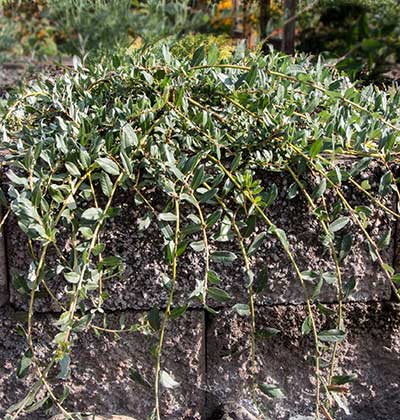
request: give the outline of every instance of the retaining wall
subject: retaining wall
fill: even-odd
[[[163,419],[254,419],[250,390],[250,348],[249,319],[235,314],[231,308],[234,303],[247,303],[246,278],[239,265],[211,267],[221,274],[223,286],[233,298],[223,305],[210,301],[219,312],[212,316],[193,301],[187,312],[169,325],[163,355],[163,367],[172,374],[180,387],[162,392]],[[400,412],[400,306],[393,299],[390,286],[376,262],[372,262],[361,234],[354,229],[353,234],[359,239],[343,266],[343,280],[345,285],[354,277],[357,281],[356,289],[344,304],[347,335],[345,342],[338,347],[338,373],[356,373],[359,377],[348,393],[342,395],[349,405],[349,413],[341,410],[335,419],[373,420],[397,420]],[[313,373],[309,360],[313,353],[312,337],[301,335],[301,326],[306,316],[304,296],[292,272],[289,261],[275,239],[269,235],[252,261],[253,271],[268,270],[268,280],[265,290],[256,298],[256,350],[257,376],[259,381],[278,385],[284,393],[284,399],[264,399],[271,419],[307,419],[313,412]],[[67,405],[69,410],[82,410],[99,414],[125,414],[141,420],[146,418],[153,404],[152,388],[148,385],[135,383],[130,376],[130,369],[139,370],[152,384],[154,372],[152,348],[156,343],[156,337],[138,333],[124,334],[118,339],[108,333],[99,337],[84,331],[72,351],[71,379],[65,381],[71,392]],[[116,206],[120,208],[120,215],[107,225],[106,249],[121,256],[127,265],[124,275],[105,285],[109,296],[104,306],[110,326],[117,325],[122,314],[128,323],[137,321],[155,305],[161,309],[166,306],[167,294],[162,284],[162,274],[168,270],[162,258],[163,240],[156,229],[139,232],[136,224],[141,211],[132,207],[129,198],[121,196]],[[25,341],[14,328],[26,316],[27,300],[12,287],[15,276],[26,274],[30,261],[25,239],[14,218],[9,217],[0,240],[0,387],[0,418],[4,416],[6,408],[20,399],[33,379],[31,374],[22,380],[16,378],[15,369],[25,348]],[[333,270],[329,257],[323,256],[319,238],[321,230],[300,195],[289,201],[282,194],[270,209],[270,215],[278,227],[284,227],[300,269]],[[39,356],[44,358],[52,349],[51,338],[60,309],[44,295],[35,304],[34,336]],[[188,251],[180,262],[175,304],[184,302],[202,276],[203,262],[198,253]],[[384,252],[385,260],[399,265],[399,226],[376,207],[368,230],[375,240],[390,226],[394,234],[390,245]],[[336,309],[336,285],[326,285],[320,299],[328,309]],[[328,316],[319,316],[318,329],[334,328],[334,320]],[[55,277],[49,285],[56,296],[64,288],[62,279]],[[34,420],[48,419],[46,415],[39,411],[19,418]],[[288,181],[284,176],[273,175],[283,188]],[[274,337],[264,333],[269,327],[280,331]],[[349,201],[357,199],[355,191],[347,190]],[[54,263],[51,253],[47,265]],[[388,205],[396,205],[389,196]]]

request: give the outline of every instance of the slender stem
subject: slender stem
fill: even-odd
[[[109,209],[117,189],[123,176],[125,176],[121,172],[114,183],[109,197],[105,207],[103,211],[103,215],[97,224],[93,233],[92,239],[87,252],[87,261],[89,261],[94,247],[97,243],[98,237],[100,230],[103,225]],[[74,318],[76,307],[78,300],[80,291],[82,287],[83,282],[85,273],[90,262],[84,264],[81,270],[78,282],[70,304],[69,311],[69,317],[70,323],[67,328],[64,340],[65,343],[67,343],[69,339],[70,334],[72,330],[71,322]]]
[[[208,281],[209,265],[210,255],[208,239],[207,234],[207,227],[202,210],[197,199],[192,192],[191,195],[195,202],[195,206],[199,215],[200,220],[201,224],[201,228],[203,237],[204,247],[204,251],[205,269],[203,283],[202,297],[201,300],[203,305],[206,305],[207,292],[208,286]]]
[[[249,299],[251,331],[250,335],[251,337],[251,348],[250,352],[251,360],[252,384],[252,388],[253,400],[256,401],[256,362],[255,353],[256,349],[255,334],[256,331],[255,318],[254,292],[252,284],[250,284],[249,289]],[[248,254],[246,249],[244,245],[244,241],[237,224],[234,216],[231,217],[233,226],[237,236],[240,246],[245,265],[246,273],[250,273],[250,262]],[[250,277],[248,281],[251,281]]]
[[[255,316],[255,311],[254,292],[252,284],[250,283],[249,290],[249,302],[251,322],[251,350],[250,350],[252,378],[252,388],[253,400],[256,400],[255,396],[256,388],[256,362],[255,358],[256,348],[255,335],[256,331]],[[215,197],[218,202],[221,206],[227,215],[229,215],[233,226],[240,246],[245,266],[246,273],[250,273],[250,262],[248,254],[244,244],[244,240],[241,233],[239,228],[236,222],[235,216],[230,212],[222,199],[217,195]],[[210,190],[212,189],[207,183],[203,184]],[[250,277],[249,280],[251,282]]]
[[[36,291],[42,278],[42,271],[45,266],[45,261],[50,241],[43,245],[41,256],[36,269],[36,275],[32,287],[29,304],[27,325],[27,332],[26,336],[28,345],[32,353],[32,360],[41,383],[44,385],[50,396],[60,410],[67,418],[71,418],[70,414],[66,411],[58,401],[51,389],[51,388],[46,379],[47,372],[48,372],[55,361],[55,356],[53,356],[44,373],[40,370],[39,363],[36,357],[32,336],[32,325],[34,309],[34,303]],[[66,199],[65,199],[61,209],[55,219],[54,226],[56,226],[69,202],[89,174],[92,169],[89,169],[87,173],[82,176]],[[19,408],[13,418],[14,420],[22,412],[26,405],[28,400],[26,399],[24,404]],[[36,260],[33,250],[31,249],[33,258]],[[31,241],[29,241],[31,248],[32,246]]]
[[[374,241],[369,234],[361,221],[355,211],[346,199],[341,191],[335,183],[313,162],[311,158],[304,153],[296,146],[291,144],[290,146],[300,155],[305,158],[310,166],[317,172],[324,177],[327,181],[335,190],[340,199],[348,211],[352,219],[359,227],[363,233],[365,237],[374,251],[378,261],[394,292],[398,300],[400,300],[400,290],[397,289],[393,283],[391,274],[388,272],[387,267],[381,256],[378,248]]]
[[[370,193],[351,177],[349,177],[348,181],[353,184],[356,188],[364,194],[372,201],[386,212],[399,219],[400,219],[400,214],[399,214],[388,207]],[[333,166],[329,160],[320,155],[319,154],[319,158],[324,162],[330,165],[330,167],[334,167]],[[382,158],[381,154],[378,158]],[[325,177],[327,176],[326,174]]]
[[[51,388],[46,379],[46,375],[41,371],[39,362],[36,356],[35,350],[32,337],[32,323],[33,319],[34,307],[35,296],[36,290],[40,282],[42,275],[42,271],[44,266],[49,243],[48,243],[43,246],[42,253],[37,266],[35,279],[32,285],[29,304],[28,313],[27,338],[27,342],[32,354],[32,361],[35,367],[36,372],[41,382],[56,405],[66,418],[71,418],[71,416],[62,406],[59,402],[57,398],[54,394]],[[49,365],[53,365],[55,360],[54,355],[53,358]],[[23,405],[22,409],[25,407]]]
[[[173,302],[175,286],[177,277],[177,254],[180,232],[180,210],[179,197],[175,199],[175,208],[176,222],[175,229],[174,248],[172,264],[172,274],[171,287],[167,304],[161,326],[157,351],[156,363],[155,382],[155,411],[157,420],[161,420],[160,409],[160,402],[159,387],[161,367],[161,357],[166,327],[170,314],[171,307]]]
[[[330,249],[334,262],[338,285],[338,314],[337,325],[338,329],[343,329],[343,286],[341,273],[339,259],[335,247],[332,236],[329,230],[329,228],[325,221],[318,217],[318,220],[322,227],[325,234],[329,239],[329,243]],[[291,175],[297,184],[309,203],[313,211],[316,211],[317,206],[312,198],[306,190],[298,177],[292,169],[288,166],[288,170]],[[330,383],[334,372],[334,364],[337,350],[339,343],[335,341],[331,357],[329,378],[328,382]],[[322,196],[323,204],[327,214],[326,203]]]
[[[8,208],[0,223],[0,231],[3,227],[3,226],[9,215],[11,210],[12,209]]]
[[[279,72],[265,68],[264,71],[268,73],[281,79],[288,80],[298,83],[304,84],[313,88],[325,94],[329,94],[331,92],[329,90],[317,83],[312,82],[307,80],[301,80],[294,76],[292,76]],[[400,132],[400,127],[393,124],[385,118],[381,116],[374,113],[367,108],[343,96],[339,96],[337,99],[342,101],[360,111],[364,112],[380,121],[384,124],[393,129]],[[217,64],[213,65],[203,65],[195,66],[191,67],[191,70],[198,70],[210,68],[220,68],[233,69],[245,71],[250,71],[251,67],[247,66],[226,64]]]
[[[307,312],[310,319],[312,332],[315,345],[315,367],[316,389],[315,414],[317,420],[320,419],[320,374],[319,349],[319,340],[315,321],[308,292],[299,268],[292,253],[287,245],[283,243],[282,238],[276,233],[277,238],[281,243],[289,259],[303,290],[306,302]],[[275,228],[275,226],[262,209],[249,191],[243,189],[235,177],[218,159],[211,155],[207,156],[223,171],[233,183],[251,203],[270,228]]]
[[[98,289],[98,301],[97,305],[100,306],[103,300],[103,277],[102,270],[99,274],[99,278],[98,280],[99,284]],[[99,207],[96,192],[94,188],[91,175],[89,175],[89,181],[94,203],[96,208],[98,208]],[[103,260],[102,253],[100,252],[98,256],[99,262],[100,264]]]

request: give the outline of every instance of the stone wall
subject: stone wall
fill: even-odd
[[[232,312],[232,304],[247,302],[246,280],[240,265],[222,266],[215,265],[223,280],[223,287],[233,298],[225,304],[210,302],[219,312],[216,316],[206,312],[194,301],[185,314],[169,324],[163,356],[163,367],[181,386],[162,392],[162,419],[255,419],[250,390],[250,348],[249,319]],[[364,241],[359,241],[343,265],[343,278],[345,285],[354,277],[357,281],[356,289],[344,305],[347,336],[338,351],[338,373],[356,373],[359,378],[344,396],[350,412],[341,411],[335,419],[373,420],[397,420],[400,409],[400,305],[394,301],[390,285],[383,275],[377,263],[371,261]],[[279,385],[285,398],[263,400],[271,419],[311,419],[313,411],[313,374],[309,359],[313,353],[312,338],[301,335],[301,326],[306,316],[304,296],[293,274],[288,260],[275,239],[269,236],[251,261],[254,271],[268,270],[267,288],[256,298],[256,354],[258,381]],[[156,337],[139,333],[122,334],[118,339],[112,334],[95,335],[90,331],[81,334],[72,352],[71,378],[65,382],[71,392],[66,405],[68,409],[106,415],[121,414],[144,420],[153,405],[152,385],[154,373],[154,360],[151,349],[156,345]],[[141,212],[127,204],[122,196],[119,205],[121,214],[107,226],[107,249],[121,256],[126,264],[125,274],[106,285],[109,296],[105,306],[109,326],[118,325],[122,314],[126,324],[137,322],[153,307],[165,308],[168,295],[162,284],[162,274],[167,268],[162,258],[162,240],[157,230],[138,232],[136,222]],[[16,326],[26,316],[27,300],[12,286],[15,276],[26,274],[30,261],[25,239],[13,217],[8,217],[0,241],[0,371],[0,418],[4,417],[6,408],[20,399],[33,379],[31,374],[22,380],[17,378],[15,370],[22,353],[26,350],[24,338],[17,333]],[[270,210],[270,216],[278,226],[284,226],[300,269],[333,270],[332,263],[323,255],[319,242],[320,229],[301,196],[289,201],[281,195]],[[44,296],[37,300],[35,308],[34,335],[39,356],[45,358],[52,350],[51,342],[60,308]],[[176,303],[184,302],[194,288],[196,278],[201,278],[203,263],[199,254],[187,252],[179,266]],[[376,208],[369,232],[376,239],[389,225],[396,234],[384,254],[385,260],[399,264],[398,242],[399,226]],[[336,285],[327,285],[320,299],[328,309],[336,309]],[[317,328],[324,329],[334,328],[334,319],[320,315]],[[55,277],[49,286],[56,296],[63,287],[62,279]],[[42,410],[18,418],[34,420],[48,419]],[[149,384],[132,381],[132,370],[140,372]],[[279,331],[276,335],[267,334],[269,327]],[[283,185],[288,181],[282,176],[276,181]],[[347,190],[349,200],[355,192]]]

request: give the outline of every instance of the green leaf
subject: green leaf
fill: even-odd
[[[269,275],[268,267],[264,265],[264,267],[257,271],[257,272],[253,286],[253,289],[254,293],[259,294],[263,292],[267,286]]]
[[[212,308],[205,304],[204,303],[203,307],[205,310],[213,315],[216,315],[220,312]]]
[[[258,248],[259,248],[266,236],[267,235],[266,232],[261,232],[261,233],[257,235],[249,247],[247,252],[248,256],[251,256],[255,254]]]
[[[343,290],[344,294],[344,298],[347,299],[354,290],[356,286],[356,281],[354,277],[351,277],[347,283],[344,286]]]
[[[179,387],[180,385],[170,374],[163,370],[161,370],[160,375],[160,383],[163,388],[169,389],[173,389]]]
[[[359,162],[357,162],[355,166],[354,165],[349,174],[353,177],[357,175],[361,172],[368,168],[369,165],[371,161],[371,158],[367,157],[364,157],[366,158],[362,158]]]
[[[288,196],[289,200],[293,199],[294,198],[298,195],[299,190],[298,189],[298,185],[295,183],[293,183],[289,186],[288,191]]]
[[[332,376],[332,378],[331,383],[335,385],[343,385],[348,383],[352,383],[356,381],[358,377],[357,374],[351,374],[347,375],[340,375]]]
[[[238,153],[234,158],[231,164],[231,172],[232,172],[236,171],[238,167],[239,167],[242,160],[242,154],[240,153]]]
[[[182,255],[186,249],[188,244],[187,241],[181,241],[183,242],[179,242],[177,248],[176,252],[176,256],[178,257]]]
[[[70,371],[70,365],[71,359],[69,355],[68,354],[64,354],[64,357],[59,361],[60,369],[60,370],[57,376],[58,379],[66,379],[69,377]]]
[[[269,233],[273,233],[279,240],[284,249],[288,250],[289,248],[289,244],[285,231],[279,228],[278,228],[274,225],[272,225],[269,229]]]
[[[315,158],[319,153],[321,149],[323,144],[323,140],[322,138],[318,138],[312,145],[310,149],[310,156],[311,158]]]
[[[15,174],[12,170],[8,170],[6,174],[7,177],[11,182],[12,183],[16,185],[21,185],[27,187],[28,187],[28,179],[24,177],[20,177]]]
[[[217,287],[209,287],[207,290],[209,296],[213,299],[219,302],[225,302],[231,299],[230,295],[225,291]]]
[[[79,155],[79,162],[80,164],[83,169],[87,169],[90,166],[91,162],[91,158],[89,154],[86,149],[81,149]]]
[[[128,175],[132,175],[133,169],[131,160],[126,153],[122,150],[121,149],[120,155],[123,167],[125,171]]]
[[[246,316],[250,315],[250,308],[248,304],[243,304],[237,303],[239,304],[235,304],[232,308],[232,310],[241,316]]]
[[[167,212],[169,213],[161,213],[158,215],[158,219],[161,221],[175,222],[177,219],[176,215],[173,213]]]
[[[341,185],[342,181],[342,173],[339,167],[335,167],[334,170],[329,171],[327,174],[328,177],[330,181],[334,183],[334,184]]]
[[[329,228],[332,233],[338,232],[339,231],[345,227],[349,222],[350,221],[349,217],[340,217],[337,219],[329,225]]]
[[[318,278],[320,277],[320,274],[317,272],[309,270],[308,270],[301,272],[301,276],[303,280],[313,282]]]
[[[312,321],[310,317],[311,316],[307,316],[303,322],[302,324],[301,331],[302,335],[306,335],[309,334],[312,328]]]
[[[80,274],[76,272],[67,272],[69,273],[64,273],[64,277],[66,281],[73,284],[77,284],[79,282],[80,278]]]
[[[218,209],[208,217],[207,216],[206,223],[206,227],[209,228],[210,228],[218,221],[222,214],[222,210],[220,209]]]
[[[213,43],[209,49],[207,57],[207,64],[211,66],[216,64],[218,60],[219,56],[219,50],[217,45]]]
[[[390,228],[385,232],[383,233],[379,240],[377,246],[378,244],[379,249],[383,249],[388,247],[390,245],[391,235],[391,228]]]
[[[109,174],[112,175],[119,175],[120,172],[117,164],[112,160],[108,158],[99,158],[95,160],[101,168]]]
[[[24,411],[26,413],[31,413],[39,409],[40,408],[49,400],[50,396],[49,394],[45,394],[43,398],[36,399],[38,400],[25,408]],[[7,420],[6,418],[5,420]]]
[[[208,191],[203,194],[200,195],[199,199],[200,203],[206,203],[212,200],[217,193],[218,193],[218,191],[215,187],[214,189]]]
[[[400,286],[400,273],[397,273],[393,275],[391,279],[392,279],[392,280],[395,284]]]
[[[269,327],[262,329],[257,331],[256,334],[261,338],[267,338],[267,339],[275,336],[280,333],[280,330],[275,328]]]
[[[237,259],[237,256],[233,253],[229,251],[216,251],[211,254],[211,260],[218,263],[223,263],[227,264],[231,263]]]
[[[194,173],[194,174],[191,185],[192,189],[195,190],[204,182],[205,178],[204,165],[201,165],[197,167]]]
[[[251,215],[247,218],[246,222],[246,226],[243,231],[242,234],[245,238],[247,238],[255,231],[256,225],[256,217],[255,215]]]
[[[156,331],[158,331],[160,328],[160,315],[159,310],[157,307],[153,307],[147,314],[147,318],[151,327]]]
[[[248,85],[251,86],[252,86],[255,81],[257,77],[257,66],[253,65],[252,64],[250,71],[245,74],[245,79]]]
[[[106,197],[110,197],[112,192],[113,185],[110,178],[108,174],[104,172],[102,172],[100,176],[100,185],[103,193]]]
[[[324,272],[322,275],[323,278],[327,283],[331,285],[335,284],[337,280],[336,273],[336,272],[331,271],[329,272]]]
[[[325,193],[326,189],[326,184],[327,186],[326,180],[324,177],[321,182],[319,184],[315,189],[313,193],[313,198],[317,200],[318,199]]]
[[[361,216],[365,217],[366,218],[371,217],[373,213],[371,209],[369,207],[365,206],[356,206],[354,209],[356,213],[357,213]]]
[[[373,262],[377,261],[378,257],[377,253],[375,249],[369,241],[367,243],[368,250],[372,261]]]
[[[332,316],[336,314],[336,312],[328,307],[324,305],[319,302],[317,302],[317,307],[319,311],[323,314],[328,316]]]
[[[321,276],[318,282],[315,286],[313,290],[313,292],[311,298],[313,300],[315,300],[319,295],[320,294],[323,283],[323,276]]]
[[[201,241],[192,242],[191,241],[190,246],[194,251],[199,252],[203,251],[205,249],[205,245],[203,240],[199,240]]]
[[[341,342],[345,339],[346,335],[347,334],[343,331],[338,329],[330,329],[332,330],[327,330],[321,331],[318,335],[319,340],[323,342],[332,343]]]
[[[144,377],[140,372],[138,369],[134,369],[132,367],[129,371],[129,376],[130,376],[132,380],[141,385],[147,387],[151,387],[151,385]]]
[[[16,403],[7,408],[7,413],[12,413],[22,408],[28,407],[32,405],[39,390],[42,386],[42,383],[39,379],[38,381],[34,383],[30,390],[25,397]]]
[[[263,383],[259,385],[260,390],[266,395],[271,398],[282,398],[285,396],[284,395],[280,388],[276,385],[272,384]]]
[[[18,366],[17,370],[17,374],[18,378],[22,378],[26,376],[32,363],[32,353],[30,349],[28,349],[24,354],[21,359]]]
[[[278,195],[278,189],[276,185],[277,184],[272,184],[272,185],[264,198],[264,203],[265,207],[268,207],[274,202]]]
[[[143,70],[142,69],[141,73],[143,76],[145,80],[149,85],[153,84],[154,80],[153,76],[148,72]]]
[[[353,242],[353,238],[351,234],[347,234],[343,236],[340,247],[339,255],[339,259],[342,260],[348,255],[351,249]]]
[[[221,280],[218,275],[215,271],[210,270],[209,272],[208,270],[207,276],[208,282],[211,284],[215,284],[217,285],[221,283]]]
[[[93,247],[92,254],[95,256],[97,256],[104,251],[105,247],[105,244],[101,243],[99,243]]]
[[[172,319],[176,319],[177,318],[185,313],[188,307],[187,303],[186,305],[176,307],[171,310],[171,314],[170,315]]]
[[[250,288],[253,284],[255,277],[254,272],[250,269],[245,270],[246,273],[249,281],[247,285],[246,283],[246,288]]]
[[[201,64],[205,57],[205,49],[204,45],[202,45],[194,52],[193,57],[191,62],[191,66],[193,67],[198,65]]]
[[[79,230],[82,234],[82,235],[85,240],[89,240],[92,239],[93,235],[93,230],[88,227],[80,227]]]
[[[95,221],[101,218],[103,214],[103,209],[93,207],[86,210],[82,213],[82,219],[89,221]]]
[[[380,180],[379,187],[378,191],[381,196],[385,195],[388,191],[390,184],[391,186],[392,180],[392,173],[389,171],[387,171],[381,178]]]
[[[81,175],[81,174],[78,168],[74,163],[70,162],[66,162],[65,165],[65,166],[67,170],[72,176],[76,177],[80,177]]]

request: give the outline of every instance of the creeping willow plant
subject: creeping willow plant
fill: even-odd
[[[8,409],[7,420],[17,419],[20,414],[40,406],[43,400],[67,418],[79,418],[79,414],[68,412],[65,397],[55,391],[54,369],[59,369],[59,378],[67,376],[71,350],[78,334],[83,330],[115,335],[147,328],[159,337],[155,352],[154,409],[150,417],[161,419],[160,387],[173,388],[178,384],[163,369],[163,346],[168,322],[185,311],[186,306],[175,307],[174,294],[181,255],[192,249],[204,258],[204,271],[198,276],[195,291],[187,291],[191,299],[213,313],[213,302],[225,302],[229,297],[220,282],[214,263],[242,264],[244,271],[249,303],[234,306],[238,312],[249,319],[251,348],[250,352],[252,384],[249,391],[257,407],[263,411],[263,394],[278,395],[277,390],[257,381],[255,299],[260,287],[255,287],[252,259],[268,236],[276,237],[304,294],[307,312],[301,331],[314,341],[315,401],[315,418],[332,415],[341,402],[334,385],[354,380],[353,375],[337,376],[336,356],[345,335],[343,303],[354,285],[343,283],[342,263],[352,246],[351,229],[361,232],[372,257],[398,297],[399,277],[381,252],[390,242],[390,230],[378,240],[370,234],[369,222],[374,208],[385,212],[391,220],[399,220],[399,208],[393,208],[387,197],[399,196],[395,167],[399,162],[400,91],[383,92],[370,86],[357,90],[346,78],[337,78],[321,63],[314,66],[307,61],[271,54],[267,56],[242,56],[239,51],[231,62],[220,62],[218,48],[212,47],[207,54],[202,47],[197,50],[191,60],[174,58],[167,49],[126,58],[114,57],[113,64],[87,67],[77,62],[74,71],[57,79],[38,82],[25,90],[10,107],[2,122],[2,145],[9,186],[4,206],[17,217],[19,225],[27,236],[32,256],[30,273],[22,288],[29,294],[29,315],[23,330],[28,348],[23,360],[38,378],[23,400]],[[120,192],[132,194],[147,211],[146,219],[139,224],[142,230],[152,224],[160,229],[165,241],[165,257],[169,266],[168,297],[161,322],[152,322],[154,311],[149,314],[149,322],[113,330],[98,325],[96,316],[106,298],[104,286],[123,273],[123,261],[111,254],[101,240],[105,227],[116,216],[115,201]],[[328,280],[336,283],[338,306],[330,329],[320,331],[315,313],[327,309],[317,301],[325,280],[317,273],[301,270],[285,230],[273,220],[269,208],[280,191],[261,175],[268,171],[280,172],[289,178],[288,199],[297,194],[304,199],[320,226],[322,246],[335,267]],[[48,294],[61,308],[54,352],[46,365],[38,359],[32,337],[35,301],[38,290]],[[48,261],[49,252],[56,256],[57,278],[65,285],[62,300],[52,292],[54,269]],[[214,238],[223,231],[225,239],[236,244],[237,253],[216,247]],[[359,178],[373,166],[381,171],[375,188]],[[369,203],[370,207],[349,201],[345,192],[348,186]],[[154,189],[165,208],[161,211],[152,205],[149,196]],[[312,292],[306,284],[311,280],[315,282]],[[73,246],[63,249],[66,240]]]

